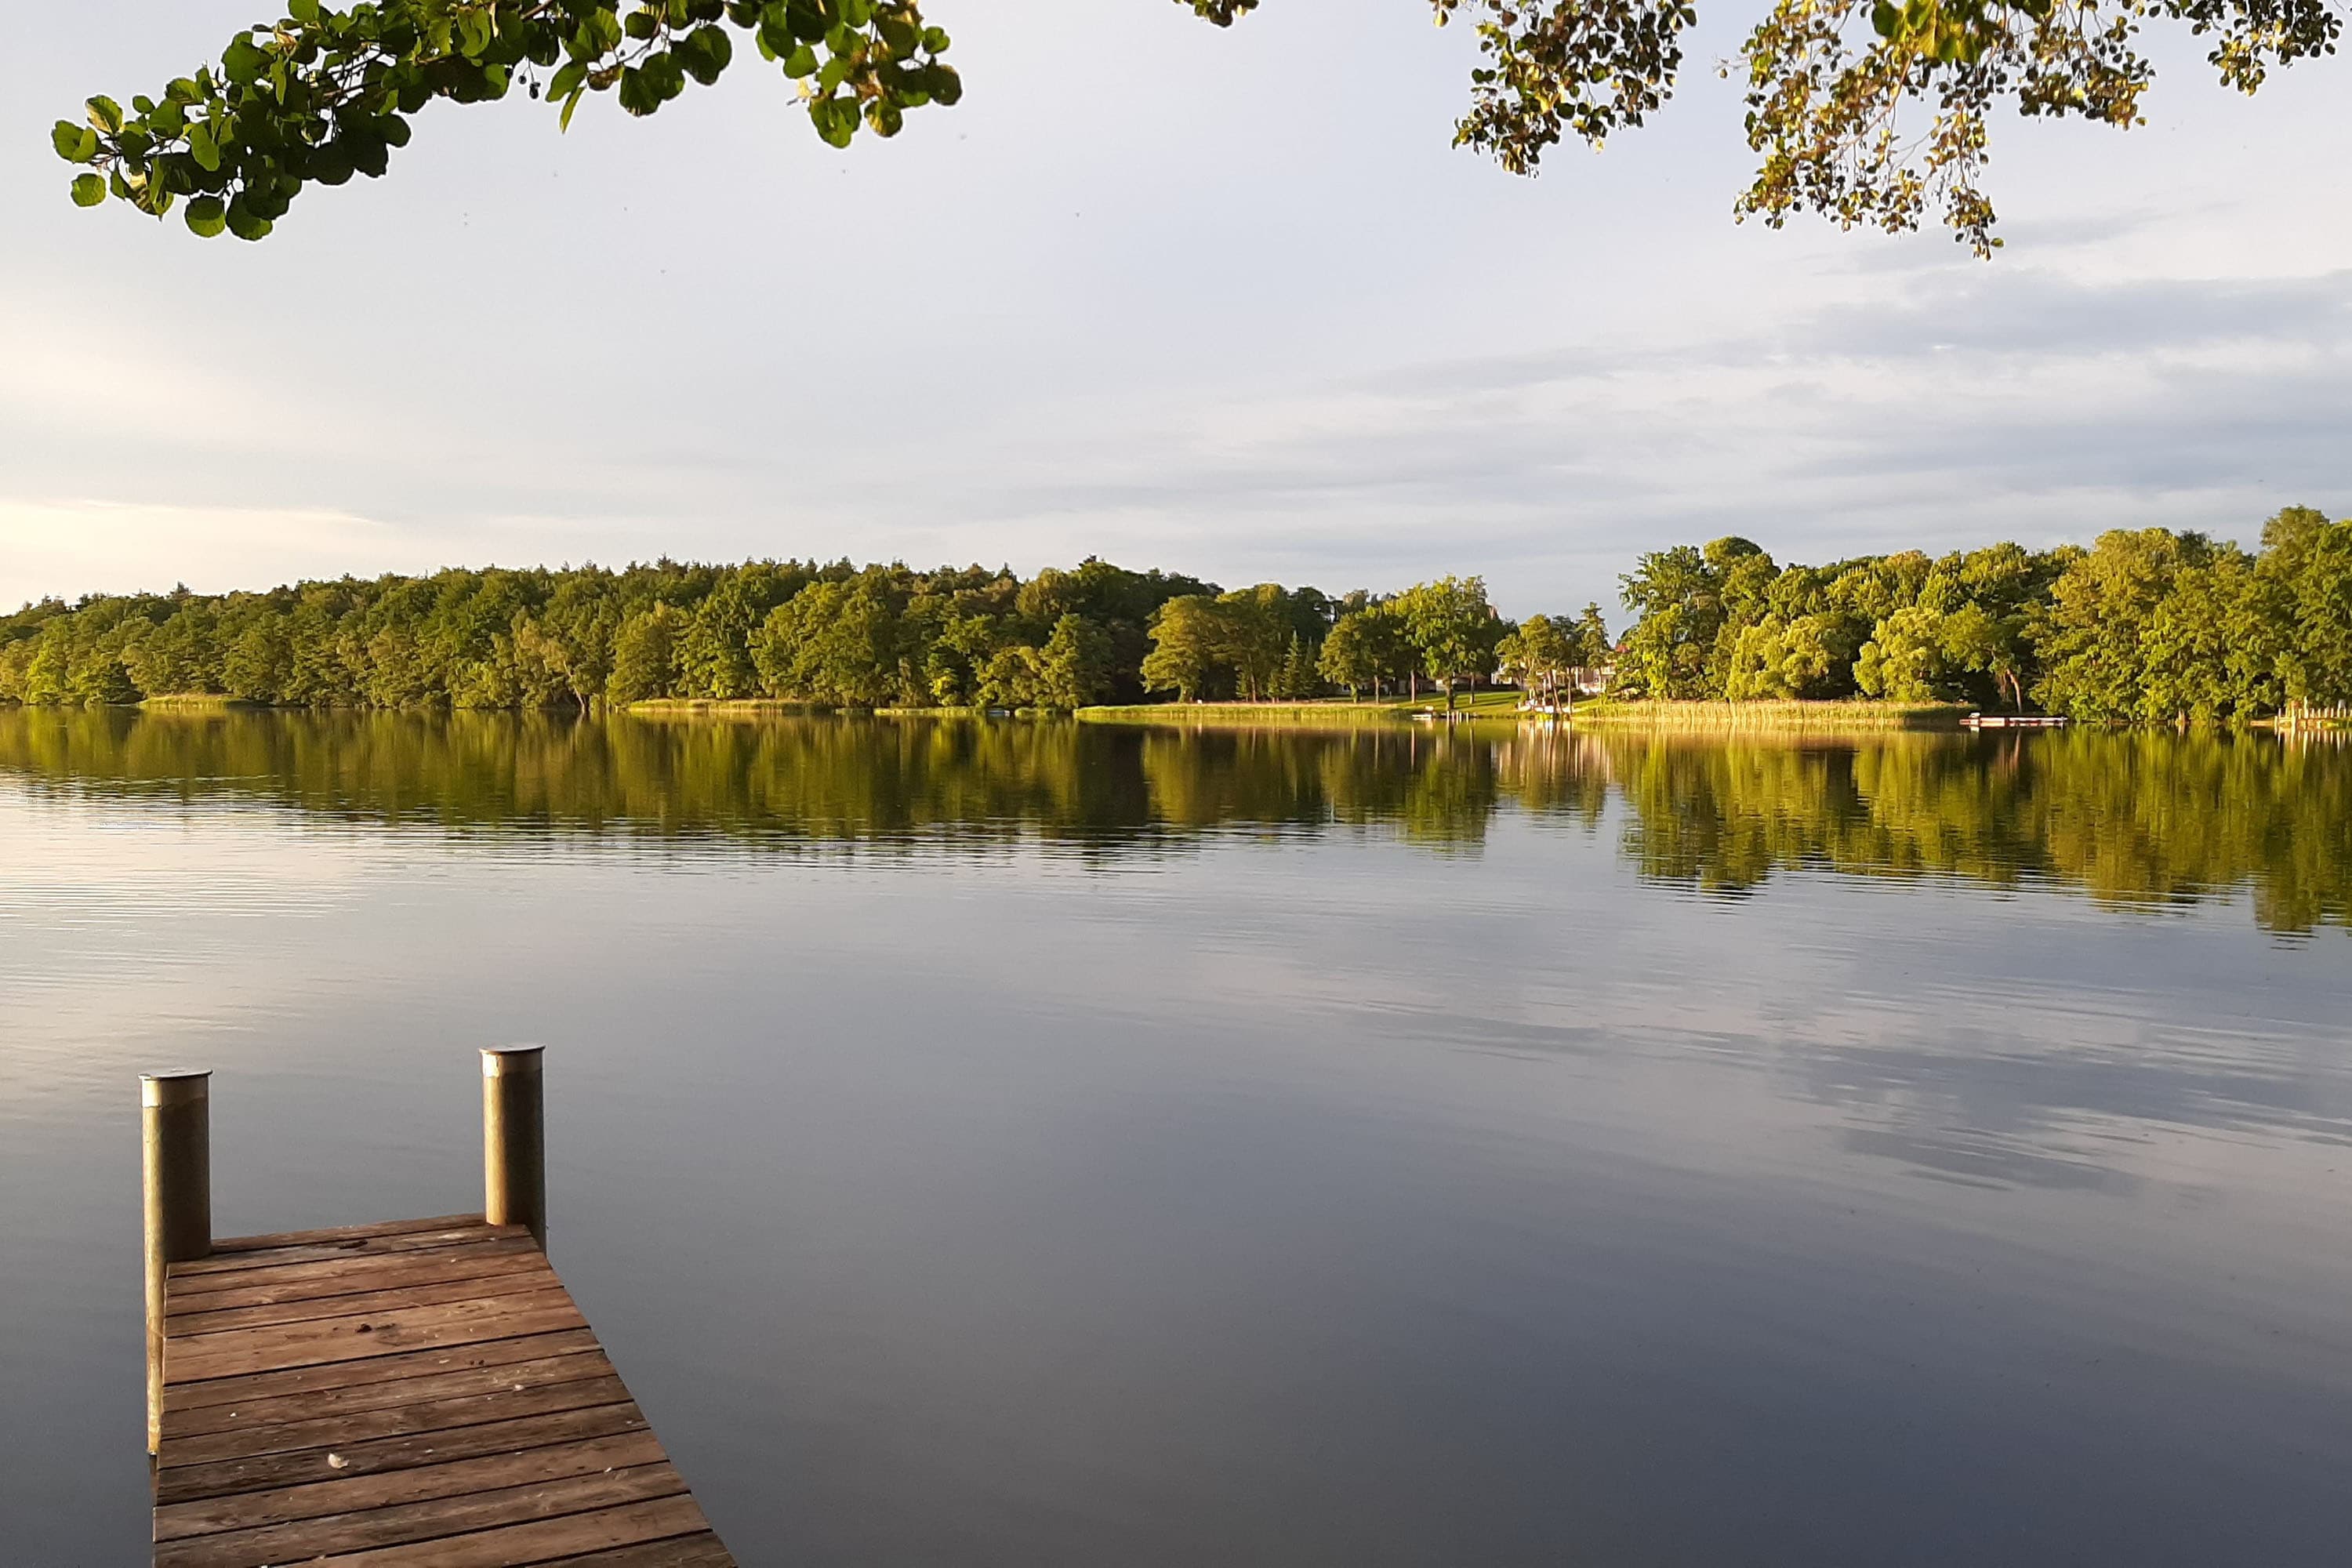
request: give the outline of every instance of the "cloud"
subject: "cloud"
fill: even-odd
[[[23,218],[0,267],[0,597],[498,561],[796,553],[1040,564],[1094,552],[1219,577],[1385,585],[1432,571],[1483,570],[1513,612],[1603,598],[1637,550],[1735,529],[1795,558],[2012,535],[2041,542],[2133,520],[2242,531],[2285,500],[2343,507],[2336,447],[2352,392],[2352,276],[2337,270],[2350,228],[2299,173],[2352,153],[2327,78],[2283,77],[2255,110],[2184,77],[2131,137],[2026,123],[2003,128],[1999,172],[2011,247],[1994,264],[1969,260],[1945,238],[1734,227],[1726,208],[1748,173],[1736,85],[1695,76],[1656,127],[1526,183],[1444,146],[1470,46],[1404,12],[1363,21],[1358,0],[1294,0],[1226,34],[1149,0],[971,0],[969,102],[889,143],[837,155],[803,133],[774,80],[689,96],[653,122],[589,115],[559,138],[540,104],[440,110],[382,184],[318,193],[263,247],[226,247],[65,204],[33,109],[0,103],[0,189]],[[67,45],[75,79],[129,80],[218,34],[183,7],[116,0],[125,25]],[[1075,121],[1065,88],[1113,58],[1149,59],[1109,110]],[[1346,68],[1300,73],[1302,50]]]

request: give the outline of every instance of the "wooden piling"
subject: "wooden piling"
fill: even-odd
[[[536,1046],[488,1047],[482,1050],[485,1214],[488,1225],[519,1225],[527,1227],[543,1251],[546,1244],[545,1156],[543,1089],[543,1047]]]
[[[157,1453],[161,1439],[164,1381],[166,1274],[170,1264],[205,1258],[212,1250],[208,1072],[142,1075],[142,1115],[148,1452]]]

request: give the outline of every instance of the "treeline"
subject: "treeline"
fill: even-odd
[[[474,571],[299,584],[262,593],[111,596],[38,603],[0,620],[0,702],[91,706],[193,693],[301,707],[530,710],[676,700],[772,699],[834,707],[1059,709],[1148,699],[1265,700],[1444,690],[1501,675],[1555,704],[1606,677],[1611,695],[1663,700],[1881,699],[2053,711],[2098,721],[2220,721],[2263,717],[2291,705],[2352,702],[2352,524],[2297,507],[2269,520],[2258,552],[2168,529],[2109,531],[2091,546],[2036,552],[2011,542],[1939,557],[1911,552],[1788,567],[1740,537],[1649,552],[1622,582],[1634,626],[1616,643],[1597,607],[1511,624],[1496,616],[1480,577],[1448,577],[1386,596],[1267,584],[1233,591],[1178,574],[1130,572],[1097,559],[1023,580],[1009,570],[783,562]]]
[[[1647,698],[1713,700],[1882,698],[1906,702],[1957,700],[1985,708],[2038,709],[2092,721],[2210,721],[2268,716],[2289,705],[2352,701],[2352,523],[2293,507],[2265,523],[2258,553],[2196,533],[2153,529],[2105,532],[2094,546],[2032,552],[2012,543],[1937,557],[1914,552],[1783,568],[1756,544],[1737,537],[1645,554],[1622,582],[1624,601],[1638,617],[1619,652],[1613,689]]]
[[[0,701],[96,707],[166,695],[215,695],[279,706],[395,709],[435,705],[476,710],[590,709],[658,700],[773,699],[836,707],[1068,708],[1170,694],[1184,699],[1296,699],[1478,679],[1492,674],[1507,626],[1495,617],[1480,579],[1447,579],[1386,598],[1267,584],[1233,592],[1180,574],[1132,572],[1095,559],[1023,580],[1010,571],[782,562],[472,571],[299,584],[259,593],[148,595],[42,602],[0,620]],[[1587,640],[1606,650],[1595,608]]]

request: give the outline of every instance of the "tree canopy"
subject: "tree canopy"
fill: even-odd
[[[193,693],[311,708],[577,709],[667,700],[769,699],[830,707],[1063,709],[1143,699],[1280,700],[1419,690],[1506,673],[1541,698],[1602,679],[1612,697],[1719,700],[1877,699],[2045,710],[2100,722],[2227,723],[2352,700],[2352,522],[2291,507],[2267,521],[2256,552],[2194,532],[2118,527],[2083,545],[2033,552],[2011,542],[1933,557],[1917,550],[1785,567],[1742,537],[1647,552],[1622,582],[1633,623],[1613,647],[1600,609],[1507,622],[1493,610],[1483,578],[1446,576],[1385,595],[1266,583],[1229,591],[1181,574],[1129,571],[1096,558],[1023,580],[1006,569],[780,561],[488,570],[299,584],[259,592],[112,595],[36,603],[0,619],[0,705],[103,706]]]
[[[195,233],[262,239],[308,185],[382,174],[427,103],[490,101],[517,89],[551,103],[564,126],[588,94],[610,92],[627,114],[650,116],[692,84],[709,86],[736,61],[740,38],[795,83],[813,130],[831,145],[848,146],[862,127],[890,137],[911,110],[961,97],[948,36],[907,0],[380,0],[338,8],[320,0],[287,0],[287,16],[232,33],[218,58],[123,106],[101,94],[52,132],[58,153],[83,168],[71,193],[86,207],[117,197],[161,218],[177,204]],[[1725,73],[1745,79],[1747,142],[1759,168],[1734,209],[1779,227],[1792,213],[1813,212],[1843,226],[1912,229],[1932,204],[1958,237],[1985,255],[2000,244],[1983,180],[1994,108],[2132,127],[2156,72],[2138,37],[2146,23],[2171,22],[2202,41],[2222,82],[2251,94],[2273,68],[2335,51],[2343,21],[2332,0],[1773,0]],[[1518,174],[1535,174],[1546,152],[1570,135],[1595,146],[1661,109],[1676,88],[1696,10],[1688,0],[1431,0],[1439,25],[1466,20],[1482,52],[1454,139]],[[1177,0],[1218,26],[1233,26],[1260,0]]]
[[[1658,699],[1832,699],[1860,695],[1902,702],[1958,701],[2021,710],[2031,701],[2050,711],[2095,721],[2225,721],[2266,716],[2292,704],[2352,701],[2352,521],[2332,522],[2314,509],[2287,508],[2265,523],[2258,554],[2193,532],[2118,527],[2093,543],[2035,552],[2011,542],[1934,558],[1917,551],[1783,568],[1750,542],[1735,537],[1644,553],[1623,581],[1624,600],[1639,616],[1617,659],[1616,689]]]

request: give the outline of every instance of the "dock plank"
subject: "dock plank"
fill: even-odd
[[[163,1435],[168,1438],[197,1436],[501,1392],[520,1393],[533,1388],[615,1375],[610,1363],[598,1349],[589,1346],[535,1360],[390,1378],[375,1382],[165,1412]]]
[[[167,1542],[157,1546],[153,1568],[268,1568],[270,1564],[309,1561],[323,1555],[442,1540],[495,1527],[530,1522],[685,1494],[686,1483],[670,1464],[661,1462],[425,1501],[331,1515]]]
[[[157,1507],[155,1534],[159,1542],[491,1490],[548,1479],[667,1461],[654,1433],[643,1430],[625,1435],[368,1476],[347,1478]]]
[[[527,1236],[392,1258],[371,1257],[299,1265],[280,1265],[256,1277],[230,1274],[173,1280],[165,1294],[168,1318],[252,1306],[288,1303],[366,1292],[398,1284],[422,1284],[493,1277],[502,1273],[528,1271],[544,1265],[543,1256]]]
[[[185,1342],[172,1341],[172,1353],[183,1356],[181,1375],[194,1382],[331,1363],[372,1360],[406,1351],[515,1338],[556,1330],[588,1326],[561,1289],[488,1300],[397,1310],[371,1316],[194,1336]]]
[[[166,1384],[165,1414],[265,1397],[280,1396],[380,1382],[387,1379],[520,1363],[598,1346],[592,1331],[583,1328],[511,1337],[505,1340],[443,1348],[431,1347],[362,1363],[325,1363]]]
[[[243,1274],[289,1264],[389,1258],[422,1250],[444,1250],[530,1235],[521,1226],[492,1226],[478,1221],[471,1225],[428,1231],[316,1242],[297,1242],[259,1250],[225,1253],[169,1265],[168,1276],[174,1284],[209,1277]]]
[[[171,1445],[170,1467],[221,1461],[317,1447],[334,1449],[385,1438],[449,1431],[459,1427],[629,1402],[628,1393],[617,1376],[610,1376],[420,1403],[365,1412],[340,1412],[314,1418],[188,1436]]]
[[[372,1316],[391,1309],[486,1300],[532,1290],[562,1289],[561,1282],[542,1260],[535,1267],[475,1278],[399,1283],[352,1294],[188,1312],[166,1319],[171,1334],[184,1338],[228,1331],[352,1316]]]
[[[222,1241],[209,1258],[173,1265],[167,1278],[162,1436],[154,1467],[155,1568],[260,1568],[293,1561],[380,1568],[503,1568],[572,1563],[582,1568],[717,1568],[733,1563],[556,1274],[522,1227],[486,1226],[479,1215],[448,1215]]]
[[[709,1531],[708,1522],[690,1496],[677,1496],[541,1521],[495,1528],[468,1535],[324,1557],[315,1561],[345,1568],[511,1568],[518,1564],[539,1564],[585,1552],[654,1542]]]

